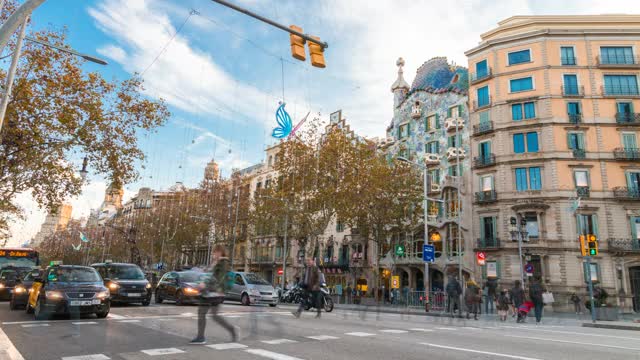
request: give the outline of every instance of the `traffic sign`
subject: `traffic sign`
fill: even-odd
[[[434,245],[423,244],[423,261],[432,263],[435,262],[435,249]]]
[[[391,288],[394,289],[399,289],[400,287],[400,277],[398,276],[392,276],[391,279]]]
[[[533,274],[534,270],[534,268],[532,264],[531,263],[527,263],[525,266],[525,269],[524,269],[527,274]]]
[[[404,256],[405,254],[405,246],[403,245],[396,245],[395,250],[395,255],[398,256]]]
[[[485,265],[486,261],[486,253],[484,252],[477,252],[476,255],[478,265]]]

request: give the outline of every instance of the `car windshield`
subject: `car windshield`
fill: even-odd
[[[50,270],[48,276],[48,280],[52,282],[97,282],[101,281],[101,280],[98,274],[94,269],[90,268],[56,268]]]
[[[245,277],[248,283],[254,285],[270,285],[270,283],[265,280],[257,275],[253,273],[247,273],[246,272]]]
[[[109,278],[116,280],[144,280],[145,276],[138,266],[131,265],[127,265],[123,266],[112,266],[108,268],[108,274]]]
[[[203,281],[203,276],[206,276],[206,274],[195,272],[181,272],[183,273],[179,273],[179,277],[182,282],[199,282]]]
[[[5,280],[15,280],[17,277],[18,273],[14,270],[3,270],[0,274],[0,279]]]

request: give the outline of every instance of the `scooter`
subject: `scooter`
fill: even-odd
[[[322,283],[320,288],[321,294],[321,299],[322,303],[321,305],[325,312],[330,312],[333,310],[334,306],[333,300],[331,299],[329,291],[327,288],[325,283]],[[305,310],[309,310],[313,307],[315,307],[314,298],[313,300],[311,292],[309,292],[305,304]]]

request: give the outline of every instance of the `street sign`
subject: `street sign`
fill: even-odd
[[[485,265],[486,261],[486,253],[484,252],[477,252],[476,255],[476,257],[478,265]]]
[[[400,277],[398,276],[392,276],[391,279],[391,288],[394,289],[399,289],[400,287]]]
[[[525,266],[525,269],[524,269],[527,274],[533,274],[534,270],[534,268],[532,264],[531,263],[527,263]]]
[[[396,245],[395,250],[395,255],[398,256],[404,256],[405,254],[405,246],[403,245]]]
[[[155,265],[154,263],[154,267],[158,270],[163,270],[164,268],[164,263],[156,263]]]
[[[434,245],[423,244],[423,261],[433,263],[435,260],[435,249]]]

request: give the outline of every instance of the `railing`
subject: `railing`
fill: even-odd
[[[640,95],[639,91],[638,86],[628,85],[610,85],[601,87],[603,97],[604,96],[636,96]]]
[[[574,149],[572,150],[573,156],[574,158],[579,159],[585,159],[586,157],[586,151],[583,149]]]
[[[576,124],[582,123],[583,116],[581,115],[583,114],[568,114],[569,123]]]
[[[491,106],[492,100],[490,96],[489,97],[486,103],[480,104],[479,104],[477,100],[474,100],[473,103],[473,107],[474,111]]]
[[[566,66],[576,65],[576,57],[572,56],[563,56],[565,57],[561,57],[561,65]]]
[[[622,200],[636,200],[640,199],[640,189],[631,189],[627,187],[617,187],[613,188],[614,198],[616,198]]]
[[[476,83],[481,82],[490,78],[493,76],[491,68],[488,68],[487,71],[478,73],[472,73],[470,77],[470,81],[472,85]]]
[[[609,251],[622,252],[640,252],[640,239],[631,239],[613,238],[609,238],[608,241],[608,247]]]
[[[496,158],[494,154],[490,154],[485,156],[475,157],[474,160],[474,164],[476,168],[486,167],[490,166],[495,165],[496,161]]]
[[[596,60],[597,66],[602,67],[622,67],[631,66],[636,67],[640,66],[640,59],[638,56],[628,55],[609,55],[605,56],[597,56]]]
[[[493,123],[492,121],[486,121],[473,126],[473,131],[474,135],[478,135],[488,133],[493,131],[494,130]]]
[[[476,248],[479,249],[485,250],[494,249],[499,249],[500,247],[500,239],[498,238],[478,238],[476,244]]]
[[[489,191],[485,191],[477,192],[475,194],[475,198],[476,202],[481,203],[489,203],[497,201],[497,193],[494,189]]]
[[[268,263],[273,263],[274,261],[274,256],[272,255],[268,255],[266,256],[254,256],[253,261],[255,263],[263,263],[261,264]]]
[[[566,86],[562,86],[562,94],[566,97],[580,97],[584,96],[584,86],[572,85],[564,85]]]
[[[578,197],[582,198],[586,198],[590,197],[590,188],[587,186],[579,186],[577,187],[576,188],[576,193]]]
[[[616,113],[616,122],[619,124],[625,124],[640,123],[640,113],[628,113],[624,112],[626,113]]]
[[[624,160],[631,160],[636,161],[640,160],[640,149],[636,148],[618,148],[614,149],[614,157],[615,159]]]

